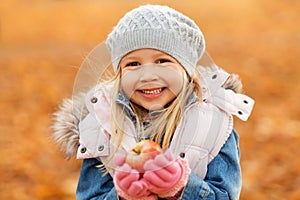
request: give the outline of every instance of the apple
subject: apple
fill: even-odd
[[[146,161],[150,159],[154,159],[155,157],[156,156],[162,152],[160,145],[153,141],[149,140],[142,140],[134,146],[131,150],[127,152],[125,161],[127,164],[141,173],[143,173],[143,167]]]

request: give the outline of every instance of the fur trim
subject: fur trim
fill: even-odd
[[[78,126],[80,121],[87,115],[88,111],[85,105],[85,99],[84,101],[85,94],[80,94],[72,98],[74,99],[64,99],[59,107],[58,111],[53,114],[53,123],[51,127],[54,132],[52,136],[55,142],[60,146],[61,150],[65,152],[65,157],[69,159],[76,154],[79,144],[79,133]]]
[[[238,75],[236,74],[230,74],[230,76],[226,81],[222,87],[226,89],[230,89],[234,91],[236,93],[242,93],[243,91],[243,86],[241,81]]]

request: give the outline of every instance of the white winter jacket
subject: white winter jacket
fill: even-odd
[[[245,95],[233,92],[231,89],[226,89],[222,87],[230,74],[220,70],[213,72],[209,71],[202,73],[203,93],[203,102],[196,102],[186,107],[181,120],[174,134],[169,148],[175,155],[184,156],[188,161],[191,169],[198,177],[205,178],[208,163],[217,155],[232,131],[233,127],[233,114],[245,121],[249,117],[255,101]],[[73,130],[73,135],[69,130],[67,135],[60,122],[62,118],[62,114],[66,114],[66,105],[72,102],[66,102],[59,112],[56,113],[56,123],[54,126],[56,139],[66,150],[68,156],[74,154],[76,146],[78,159],[91,158],[100,158],[104,163],[109,156],[113,148],[111,140],[110,115],[110,107],[112,99],[112,86],[100,84],[91,89],[86,95],[83,107],[87,108],[88,113],[82,120],[78,119],[78,115],[74,119],[78,125]],[[123,150],[128,150],[135,145],[135,128],[133,123],[128,117],[124,124],[126,134],[124,134],[121,146]],[[77,110],[74,112],[81,112]]]

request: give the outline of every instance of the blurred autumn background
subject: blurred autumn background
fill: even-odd
[[[125,12],[141,4],[150,3],[157,3],[169,5],[188,15],[196,21],[206,36],[207,49],[216,63],[228,71],[240,74],[247,94],[256,100],[255,110],[247,123],[236,120],[235,126],[240,135],[241,161],[243,172],[243,186],[241,199],[300,199],[300,162],[299,158],[300,136],[300,66],[299,53],[300,37],[299,32],[300,0],[226,0],[222,1],[186,0],[153,1],[135,0],[81,0],[2,0],[0,6],[0,70],[1,76],[0,93],[1,99],[0,108],[1,112],[0,163],[0,199],[20,199],[24,200],[41,199],[49,200],[56,199],[70,200],[75,198],[75,191],[81,163],[76,159],[65,160],[62,153],[49,137],[51,133],[51,115],[57,108],[62,98],[71,98],[74,79],[77,71],[86,54],[105,38]]]

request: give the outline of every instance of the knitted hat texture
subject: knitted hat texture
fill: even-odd
[[[162,51],[174,57],[185,69],[189,75],[192,75],[195,69],[197,61],[199,60],[205,50],[205,41],[202,32],[193,20],[179,12],[167,6],[155,5],[144,5],[130,11],[122,18],[120,20],[113,30],[107,37],[106,44],[111,54],[113,67],[116,73],[117,72],[119,64],[123,56],[132,51],[143,48],[150,48]]]

